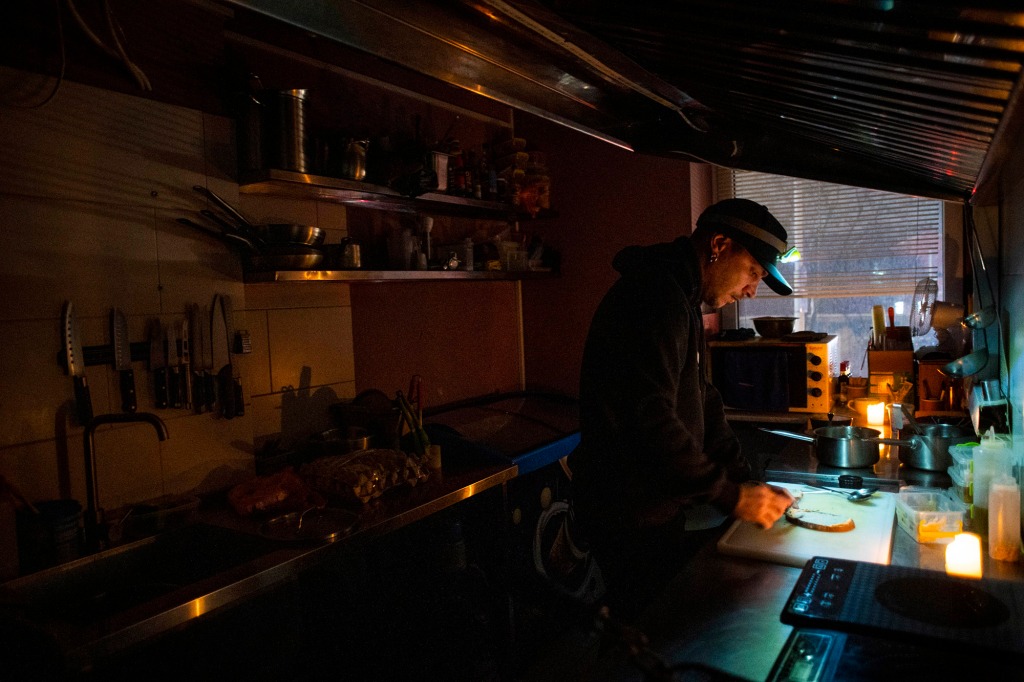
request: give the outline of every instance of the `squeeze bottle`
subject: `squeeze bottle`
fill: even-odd
[[[1007,443],[996,438],[993,430],[989,429],[974,450],[973,494],[974,506],[972,521],[973,529],[982,534],[986,532],[990,512],[989,503],[990,489],[993,481],[1004,475],[1012,475],[1012,453]]]
[[[1013,562],[1018,560],[1020,553],[1020,506],[1021,500],[1020,489],[1014,477],[1008,474],[1002,474],[992,480],[989,496],[989,554],[992,559]]]

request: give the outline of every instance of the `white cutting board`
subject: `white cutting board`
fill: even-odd
[[[772,483],[803,495],[798,503],[800,508],[839,514],[854,519],[855,527],[852,531],[838,533],[817,531],[797,526],[782,518],[770,529],[764,530],[748,522],[736,520],[718,542],[718,550],[724,554],[754,558],[802,568],[811,557],[822,556],[889,565],[894,530],[896,493],[876,492],[872,497],[860,502],[851,502],[837,495],[826,492],[807,493],[809,489],[800,484]]]

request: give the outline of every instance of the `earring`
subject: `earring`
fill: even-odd
[[[712,253],[709,260],[709,264],[713,264],[714,263],[718,260],[718,255],[714,253]]]

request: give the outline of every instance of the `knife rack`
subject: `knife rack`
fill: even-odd
[[[82,346],[84,366],[110,365],[114,364],[114,348],[113,343],[95,346]],[[149,341],[145,342],[133,342],[129,344],[131,361],[134,362],[149,361]],[[66,359],[61,353],[59,364],[66,369]]]

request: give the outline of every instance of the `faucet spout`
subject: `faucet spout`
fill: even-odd
[[[95,454],[95,432],[101,425],[120,423],[148,423],[153,427],[159,440],[163,441],[169,438],[169,432],[163,420],[155,414],[144,412],[136,413],[113,413],[97,415],[86,424],[83,433],[83,448],[87,494],[87,506],[85,518],[85,542],[87,551],[99,550],[100,540],[98,533],[102,521],[98,505],[98,487],[96,477]]]

